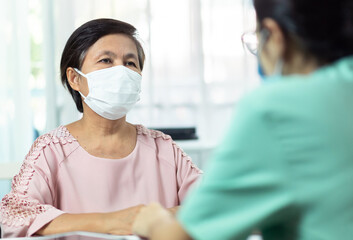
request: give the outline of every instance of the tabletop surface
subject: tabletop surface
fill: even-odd
[[[142,240],[138,236],[134,236],[130,235],[126,236],[121,236],[105,234],[86,232],[68,232],[70,233],[65,233],[52,235],[44,236],[33,237],[21,238],[11,238],[13,239],[17,239],[24,240],[28,239],[29,240],[48,240],[52,239],[59,240]],[[8,240],[12,239],[8,238]]]

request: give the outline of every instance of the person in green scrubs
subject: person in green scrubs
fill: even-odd
[[[152,204],[142,209],[135,221],[133,231],[137,234],[153,240],[196,239],[224,240],[229,239],[246,239],[254,229],[261,231],[264,240],[324,240],[353,239],[353,42],[353,0],[254,0],[258,23],[256,32],[259,44],[257,50],[260,68],[267,76],[264,84],[249,94],[237,104],[234,117],[223,141],[215,152],[199,186],[189,195],[175,218],[157,204]]]

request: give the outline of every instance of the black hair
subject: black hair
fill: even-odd
[[[137,39],[137,31],[135,27],[127,23],[118,20],[102,18],[103,19],[98,19],[92,20],[84,24],[74,31],[68,40],[63,51],[60,64],[61,78],[62,84],[67,88],[74,100],[77,108],[79,112],[83,112],[82,100],[79,92],[71,88],[67,78],[66,71],[68,67],[81,69],[85,57],[88,50],[96,41],[105,36],[111,34],[125,34],[133,40],[137,48],[139,64],[142,70],[143,68],[145,57],[144,51],[140,43]]]
[[[257,18],[261,28],[262,21],[266,18],[274,19],[278,23],[286,38],[297,39],[296,43],[305,51],[317,59],[319,63],[329,63],[348,56],[353,55],[353,0],[254,0],[254,4],[257,15]]]

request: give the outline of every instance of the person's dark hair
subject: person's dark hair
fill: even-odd
[[[125,34],[133,40],[137,48],[139,64],[142,70],[143,68],[145,57],[144,51],[140,43],[136,38],[137,32],[135,27],[127,23],[113,19],[95,19],[84,24],[74,31],[68,40],[62,54],[60,66],[62,83],[68,90],[72,96],[79,112],[83,112],[82,100],[79,92],[72,89],[68,81],[66,73],[67,68],[70,67],[81,69],[85,57],[88,50],[96,41],[105,36],[111,34]]]
[[[339,59],[353,54],[353,0],[254,0],[254,4],[260,26],[262,22],[265,18],[272,18],[278,23],[287,39],[291,40],[296,39],[295,43],[304,51],[310,54],[323,64],[330,63]]]

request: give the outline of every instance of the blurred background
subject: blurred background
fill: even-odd
[[[143,84],[141,100],[127,117],[130,122],[152,128],[196,127],[197,140],[177,141],[200,167],[204,167],[209,156],[224,133],[236,103],[241,96],[259,83],[256,58],[246,53],[241,42],[242,33],[255,30],[255,14],[250,0],[73,0],[0,0],[0,164],[0,198],[10,190],[10,179],[17,171],[35,138],[61,125],[67,124],[81,118],[71,97],[62,86],[60,80],[59,65],[61,53],[68,38],[74,30],[82,24],[94,18],[115,18],[130,23],[138,29],[140,39],[147,55],[143,77]]]

